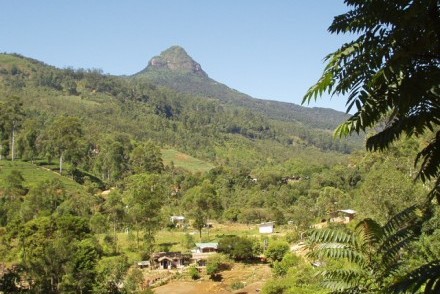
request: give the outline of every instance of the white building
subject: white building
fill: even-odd
[[[273,222],[267,222],[265,223],[261,223],[259,226],[259,233],[264,234],[269,234],[274,233],[275,223]]]

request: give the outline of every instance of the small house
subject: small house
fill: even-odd
[[[268,222],[264,223],[261,223],[259,226],[259,233],[264,234],[269,234],[274,233],[275,229],[275,223],[273,222]]]
[[[189,265],[191,259],[191,255],[189,254],[183,254],[180,252],[160,252],[158,253],[154,253],[152,257],[152,261],[155,266],[161,269],[166,269],[181,268],[186,266]]]
[[[210,242],[208,243],[195,243],[196,247],[194,251],[196,253],[204,253],[217,252],[218,248],[218,242]]]
[[[183,227],[185,222],[185,217],[183,216],[176,216],[174,215],[170,217],[170,222],[176,226],[174,227]]]
[[[206,266],[206,262],[208,258],[214,254],[216,254],[218,250],[218,243],[216,242],[210,242],[208,243],[196,243],[196,248],[192,250],[192,261],[196,263],[199,266]]]
[[[344,224],[348,223],[353,220],[357,212],[355,210],[349,209],[345,209],[343,210],[339,210],[335,212],[337,213],[333,213],[332,217],[330,218],[330,222],[339,223],[344,223]]]
[[[140,269],[147,268],[151,267],[150,266],[150,261],[139,261],[137,264]]]

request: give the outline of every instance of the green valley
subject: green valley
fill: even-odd
[[[440,288],[437,273],[440,254],[438,194],[438,147],[431,135],[438,130],[438,117],[428,112],[436,107],[434,103],[410,109],[410,119],[401,113],[411,104],[405,93],[391,102],[368,94],[377,91],[381,94],[390,90],[380,82],[392,75],[395,80],[391,92],[402,85],[403,74],[394,76],[394,67],[368,80],[365,85],[378,85],[363,91],[356,88],[365,77],[362,46],[354,46],[335,53],[321,80],[306,93],[304,101],[310,101],[325,92],[348,94],[357,111],[352,115],[325,108],[310,108],[288,103],[253,98],[214,80],[179,46],[172,46],[153,58],[144,69],[130,76],[114,76],[97,69],[58,68],[19,54],[0,54],[0,293],[155,293],[186,293],[185,288],[198,293],[331,293],[376,293],[390,289],[397,293],[419,293],[423,287],[434,292]],[[427,91],[426,97],[438,97],[438,85]],[[422,75],[423,85],[433,80]],[[353,23],[343,30],[351,30],[359,23]],[[354,98],[359,90],[362,100]],[[365,142],[370,152],[364,151]]]

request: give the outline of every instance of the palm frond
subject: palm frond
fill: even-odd
[[[320,273],[325,277],[325,281],[321,283],[325,287],[335,292],[342,292],[346,293],[345,290],[359,288],[360,280],[364,278],[362,274],[358,271],[352,270],[338,269],[340,270],[324,271]]]
[[[419,207],[415,205],[413,205],[396,214],[390,219],[388,221],[383,227],[384,232],[388,236],[393,234],[397,231],[399,230],[403,227],[408,225],[409,223],[415,225],[419,222],[416,221],[419,220],[419,216],[417,215],[421,215],[421,211]]]
[[[378,243],[383,237],[384,233],[382,228],[379,223],[378,223],[370,218],[366,218],[366,219],[361,220],[357,225],[355,229],[356,233],[357,236],[362,239],[364,244],[368,244],[370,246]]]
[[[320,229],[318,230],[313,230],[310,235],[308,239],[309,242],[314,243],[336,242],[341,243],[350,243],[355,239],[352,233],[348,231],[329,229]]]
[[[435,137],[423,150],[419,152],[416,158],[415,165],[419,162],[422,157],[423,159],[418,177],[424,181],[428,180],[432,178],[438,178],[440,174],[440,131],[438,131]]]
[[[390,293],[404,293],[408,292],[415,293],[419,291],[424,287],[424,293],[439,293],[438,290],[440,290],[440,260],[435,260],[420,267],[416,269],[398,281],[393,284],[389,289]]]

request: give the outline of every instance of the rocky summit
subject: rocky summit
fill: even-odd
[[[159,56],[153,57],[149,62],[147,67],[137,74],[141,74],[150,71],[170,71],[178,73],[182,73],[186,74],[188,73],[197,75],[203,77],[208,77],[201,67],[201,65],[193,60],[182,47],[178,46],[173,46],[162,52]]]

